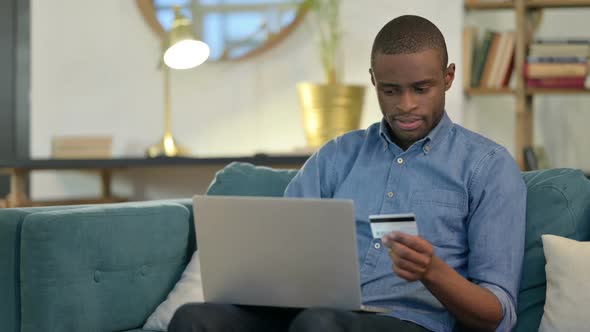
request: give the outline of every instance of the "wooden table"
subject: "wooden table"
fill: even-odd
[[[0,200],[0,207],[12,207],[58,205],[87,204],[117,202],[126,201],[125,198],[114,196],[111,190],[112,175],[114,171],[122,169],[158,167],[189,167],[196,168],[204,166],[214,166],[218,165],[220,169],[231,162],[244,162],[277,168],[300,168],[310,155],[269,155],[260,154],[249,157],[190,158],[178,157],[138,158],[92,159],[67,160],[63,159],[40,159],[5,161],[0,161],[0,173],[10,174],[10,192],[5,200]],[[32,201],[27,194],[27,183],[30,173],[37,170],[68,170],[89,171],[98,173],[101,180],[101,196],[92,198],[46,201]]]

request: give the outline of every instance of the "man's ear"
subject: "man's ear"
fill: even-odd
[[[453,82],[455,77],[455,64],[453,63],[451,63],[445,71],[444,77],[445,85],[445,91],[449,90],[452,85]]]
[[[375,81],[372,69],[370,68],[369,67],[369,72],[372,85],[375,86]]]

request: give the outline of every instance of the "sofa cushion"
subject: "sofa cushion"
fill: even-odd
[[[218,172],[207,190],[207,195],[255,196],[282,196],[287,185],[296,174],[298,170],[284,169],[275,169],[262,166],[255,166],[249,163],[237,162],[233,162],[228,165]]]
[[[174,314],[178,308],[187,303],[199,303],[204,301],[199,254],[196,250],[189,263],[182,274],[180,279],[176,284],[164,302],[162,302],[148,318],[143,328],[147,330],[162,331],[167,331],[170,322]]]
[[[20,238],[22,223],[25,217],[33,213],[58,210],[79,208],[79,206],[56,206],[54,207],[18,208],[0,209],[0,299],[7,299],[0,302],[0,322],[2,322],[2,331],[15,332],[20,332],[20,242]]]
[[[181,274],[187,259],[187,244],[189,228],[189,210],[177,203],[144,202],[34,213],[26,216],[22,224],[21,237],[21,327],[23,332],[40,330],[59,331],[106,331],[125,330],[140,327],[146,318],[165,297]]]
[[[521,332],[537,331],[543,314],[543,308],[545,301],[546,286],[545,263],[541,237],[542,234],[552,234],[580,241],[590,241],[590,182],[581,171],[570,169],[550,169],[541,171],[525,172],[523,177],[528,189],[525,246],[522,275],[517,308],[518,320],[514,331]]]
[[[547,261],[546,267],[547,283],[547,298],[544,308],[544,312],[538,332],[569,331],[587,331],[588,327],[587,316],[587,311],[579,309],[590,307],[590,285],[587,280],[590,273],[590,242],[583,242],[552,235],[542,235],[545,256]]]

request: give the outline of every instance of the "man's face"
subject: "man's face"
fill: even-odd
[[[454,76],[455,67],[452,63],[446,70],[442,69],[440,53],[434,49],[428,49],[420,52],[407,54],[390,54],[376,53],[374,61],[374,67],[370,70],[372,82],[376,89],[378,99],[382,113],[389,126],[395,142],[405,150],[415,142],[423,138],[438,124],[444,113],[445,93],[451,86]]]

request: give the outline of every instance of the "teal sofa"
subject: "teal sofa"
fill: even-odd
[[[93,331],[140,331],[146,319],[165,298],[178,279],[196,247],[191,199],[100,205],[11,209],[0,209],[0,331],[12,332]],[[536,331],[542,315],[545,298],[545,265],[540,235],[549,233],[579,240],[590,240],[590,183],[580,171],[568,169],[548,170],[522,173],[528,188],[526,248],[518,311],[519,319],[516,331]],[[295,172],[291,170],[278,170],[241,163],[233,163],[218,172],[208,190],[209,195],[239,195],[280,196]]]

